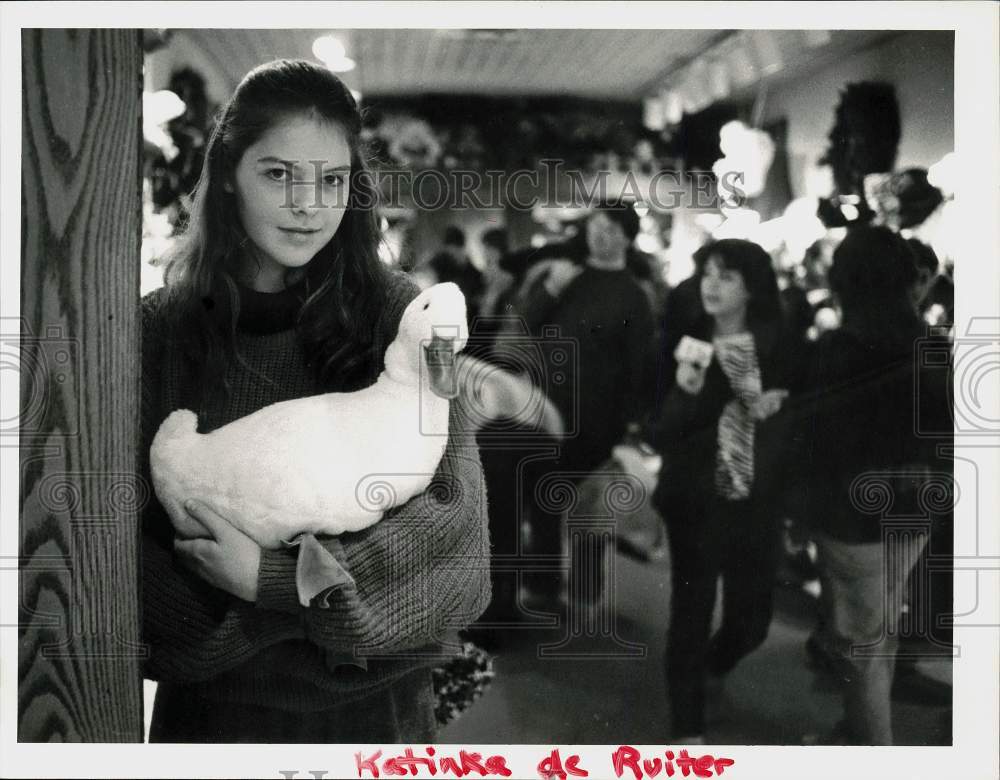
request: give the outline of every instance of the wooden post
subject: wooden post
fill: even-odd
[[[139,346],[138,313],[141,227],[141,118],[142,54],[140,30],[24,30],[22,37],[23,90],[22,177],[20,490],[19,741],[143,741],[139,616],[138,514],[149,490],[137,476]]]

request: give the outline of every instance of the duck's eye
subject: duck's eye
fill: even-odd
[[[423,305],[422,310],[426,311],[429,307],[429,302],[428,302]]]

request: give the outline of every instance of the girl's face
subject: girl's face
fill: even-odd
[[[727,268],[717,255],[712,255],[706,262],[700,286],[704,311],[717,319],[721,317],[727,318],[745,316],[750,297],[742,275],[739,271]]]
[[[257,142],[246,149],[226,187],[235,194],[239,218],[250,243],[245,272],[246,279],[255,290],[272,292],[283,289],[286,270],[304,267],[334,236],[345,213],[349,192],[351,153],[346,135],[339,126],[306,116],[284,119],[265,132]]]

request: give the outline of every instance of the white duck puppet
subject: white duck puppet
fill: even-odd
[[[190,410],[178,410],[165,418],[149,450],[154,489],[180,536],[204,536],[204,528],[184,510],[184,502],[194,498],[208,505],[265,548],[276,549],[303,533],[334,535],[363,529],[379,521],[386,510],[404,503],[427,488],[444,452],[448,437],[449,401],[458,394],[454,360],[468,340],[465,300],[456,284],[442,282],[423,291],[404,310],[396,337],[385,352],[384,369],[374,384],[356,392],[323,394],[273,404],[206,434],[197,433],[197,416]]]

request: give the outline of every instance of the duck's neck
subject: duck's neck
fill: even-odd
[[[384,367],[380,379],[384,378],[404,388],[412,388],[420,385],[422,381],[426,382],[427,376],[421,377],[420,366],[421,357],[420,352],[408,355],[398,340],[394,340],[386,350],[384,358]]]
[[[428,372],[420,372],[419,365],[403,360],[393,360],[390,352],[397,344],[392,343],[386,353],[385,368],[377,380],[387,393],[400,398],[412,398],[416,388],[419,403],[417,407],[421,432],[430,435],[448,434],[449,399],[438,396],[432,389]]]

